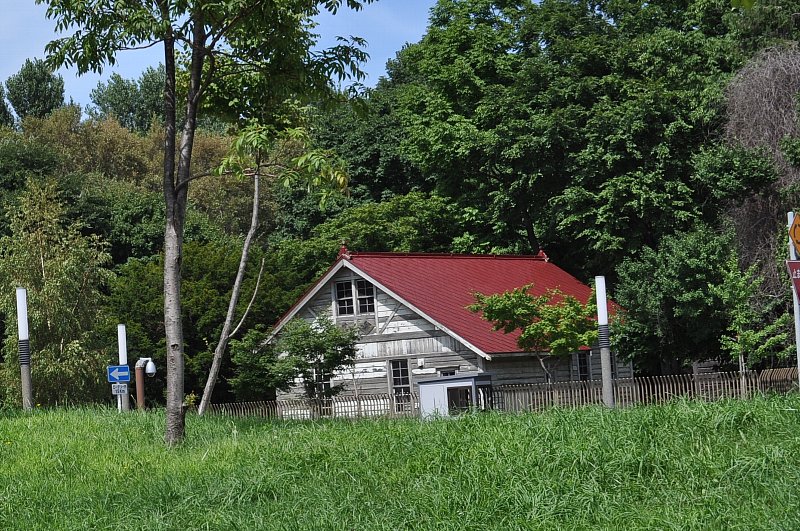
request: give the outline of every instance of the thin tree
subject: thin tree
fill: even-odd
[[[259,224],[260,179],[262,175],[274,180],[279,178],[287,182],[304,176],[310,188],[321,191],[323,198],[332,191],[344,190],[347,184],[347,177],[344,171],[344,163],[326,151],[309,148],[310,139],[305,129],[289,129],[276,135],[273,130],[256,124],[244,129],[232,146],[231,153],[223,162],[219,171],[234,173],[253,181],[253,197],[250,225],[244,241],[239,265],[221,334],[214,352],[212,363],[198,410],[198,415],[203,415],[209,406],[229,341],[241,328],[252,306],[258,291],[264,268],[263,259],[251,298],[234,327],[234,322],[250,252]],[[292,157],[279,148],[287,145],[302,152],[299,157]],[[292,159],[288,165],[286,161]]]

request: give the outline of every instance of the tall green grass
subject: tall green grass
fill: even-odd
[[[610,411],[596,408],[521,415],[475,414],[450,421],[387,420],[287,422],[187,417],[187,443],[173,449],[162,444],[164,419],[161,413],[119,415],[115,410],[60,410],[0,415],[0,529],[356,529],[800,529],[800,396],[709,403],[681,401],[666,405]]]

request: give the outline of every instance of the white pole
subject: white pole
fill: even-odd
[[[607,301],[605,280],[604,276],[595,276],[595,283],[598,323],[598,335],[601,357],[602,391],[604,405],[611,408],[615,406],[613,388],[610,345],[610,335],[608,323]]]
[[[792,287],[795,330],[796,349],[798,372],[798,386],[800,386],[800,303],[798,300],[798,296],[793,287]],[[789,236],[789,256],[791,260],[797,260],[797,256],[791,236]],[[794,212],[787,212],[787,224],[790,231],[794,221]]]
[[[127,366],[128,362],[127,351],[126,328],[126,324],[118,324],[118,339],[119,361],[119,365],[123,365]],[[117,395],[118,401],[118,409],[120,412],[125,411],[129,411],[130,407],[129,396],[127,392],[121,395]]]
[[[33,406],[32,386],[31,379],[29,332],[28,327],[27,294],[26,288],[18,287],[16,291],[17,316],[18,332],[18,349],[21,374],[22,402],[24,410],[31,410]]]

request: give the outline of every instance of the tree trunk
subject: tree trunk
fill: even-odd
[[[166,72],[165,95],[165,152],[164,191],[166,211],[166,221],[164,251],[164,318],[166,341],[167,387],[165,442],[170,445],[180,443],[185,435],[184,381],[184,359],[181,311],[181,269],[183,240],[192,150],[201,91],[201,80],[204,57],[205,32],[202,18],[196,12],[192,17],[193,44],[189,72],[189,88],[187,97],[186,120],[183,129],[175,168],[175,139],[176,135],[175,100],[176,89],[175,78],[174,41],[170,35],[165,40],[165,66]]]
[[[253,203],[250,226],[244,242],[239,265],[232,292],[226,317],[218,344],[215,349],[212,364],[197,413],[202,416],[210,403],[211,398],[219,373],[223,357],[230,338],[237,329],[232,333],[231,329],[240,294],[250,250],[258,226],[259,192],[259,172],[257,167],[253,177],[254,181]],[[240,320],[239,326],[243,322],[249,310],[249,306]],[[255,289],[259,288],[257,284]]]

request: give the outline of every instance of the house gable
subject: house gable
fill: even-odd
[[[323,313],[327,313],[338,322],[354,323],[363,335],[361,342],[364,357],[381,357],[391,355],[382,352],[391,347],[367,346],[386,342],[390,338],[394,343],[408,341],[431,339],[424,351],[436,350],[434,343],[439,343],[444,350],[461,350],[465,348],[486,359],[492,359],[489,355],[452,331],[448,327],[432,318],[414,305],[388,288],[379,280],[363,271],[345,257],[336,262],[326,274],[309,289],[306,293],[281,319],[276,325],[271,337],[275,336],[293,317],[312,319]],[[341,315],[337,307],[337,284],[366,279],[374,288],[375,308],[373,312],[360,312],[356,299],[356,285],[352,286],[354,313],[345,315]],[[401,354],[394,345],[396,355]],[[443,334],[449,337],[445,340],[441,338]],[[376,353],[370,356],[372,349]]]

